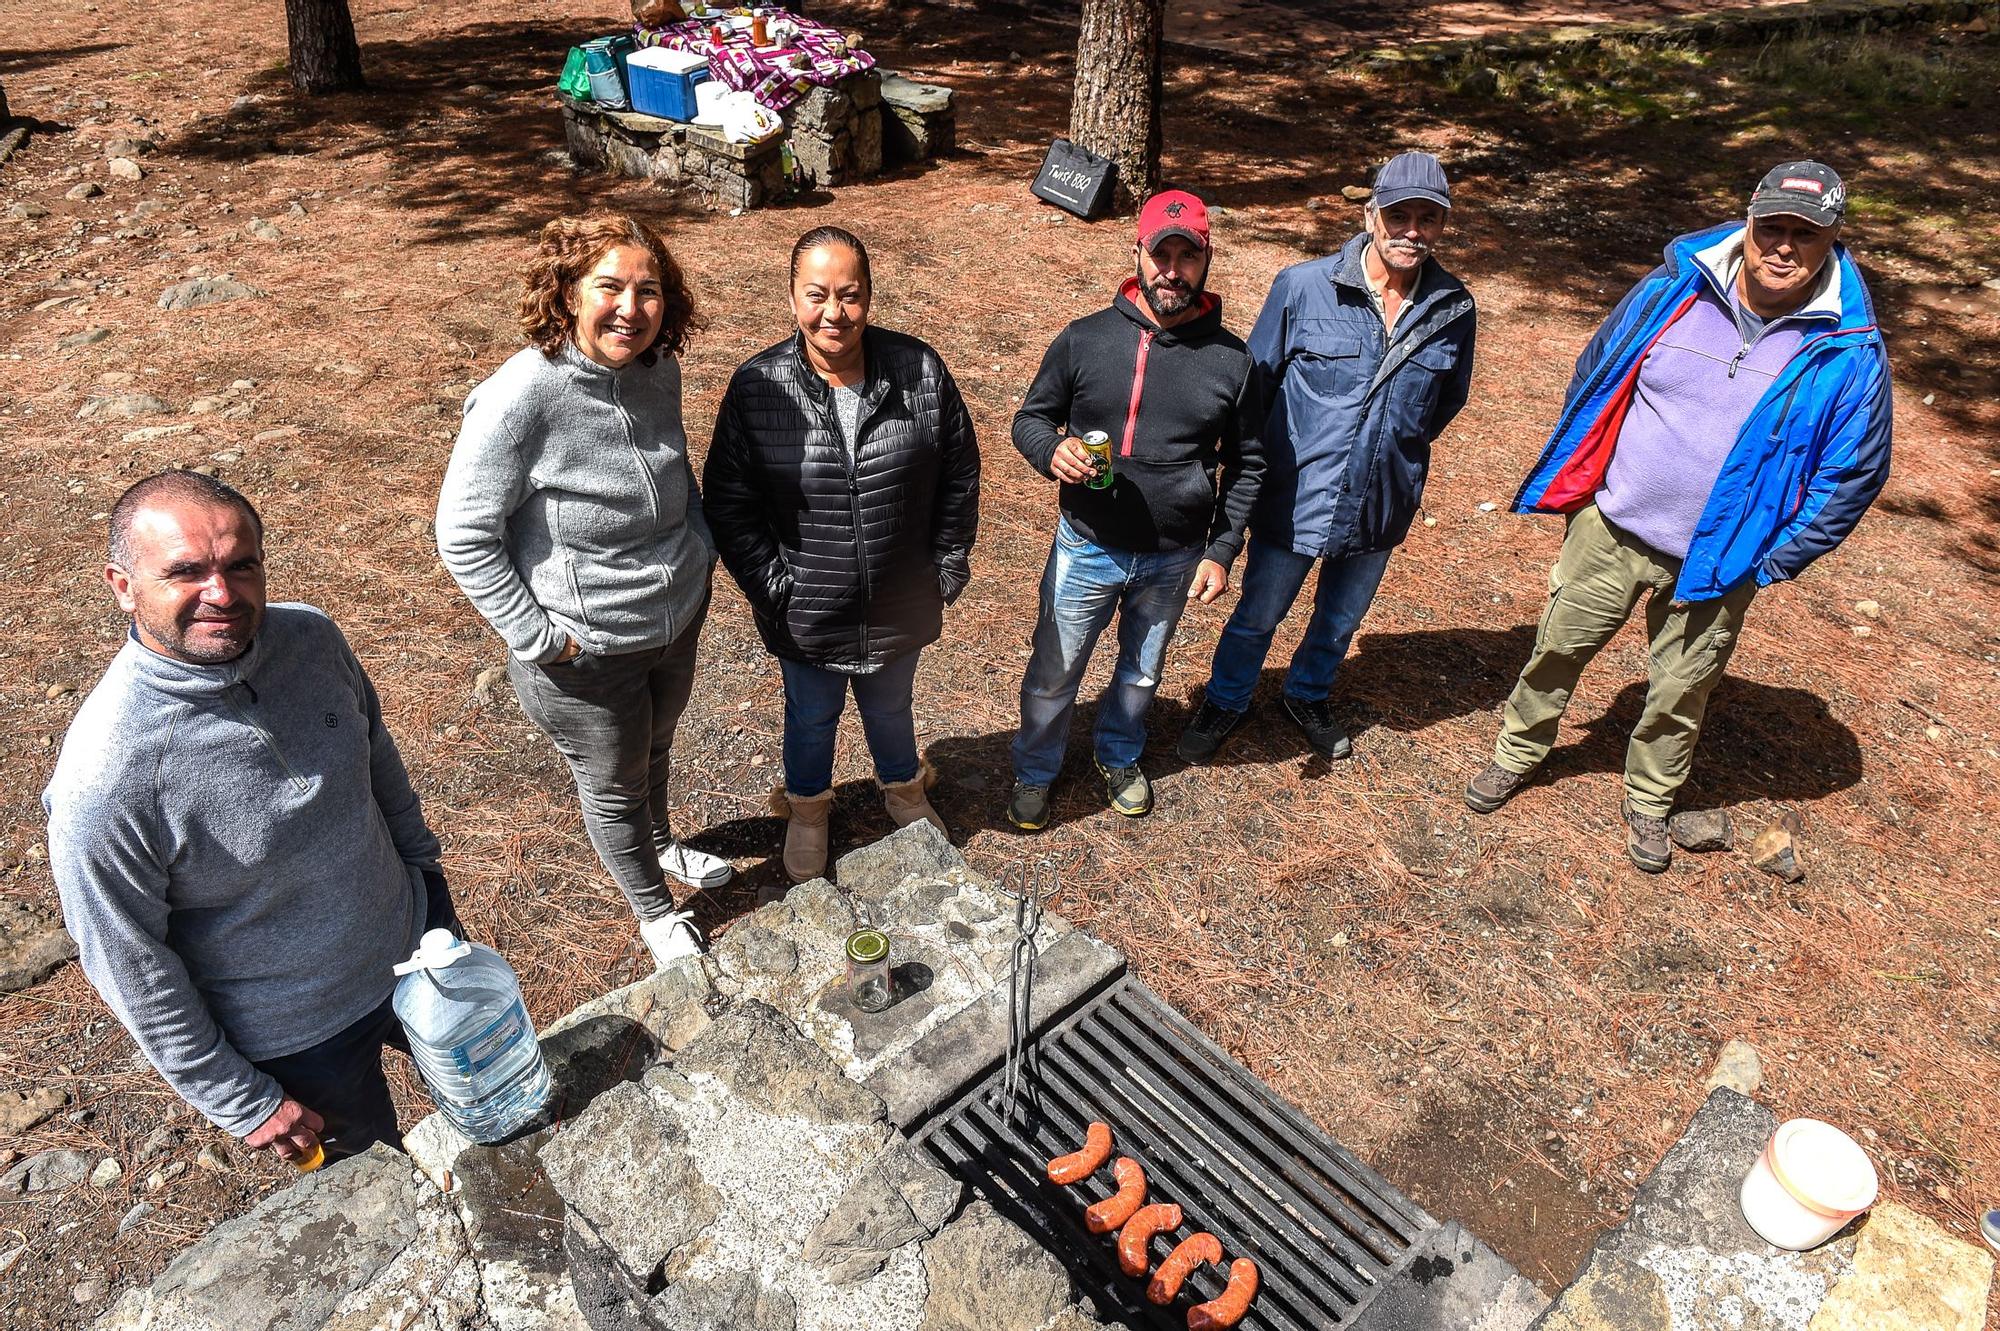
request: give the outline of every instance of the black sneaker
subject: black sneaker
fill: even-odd
[[[1138,766],[1110,767],[1098,761],[1096,765],[1106,784],[1107,797],[1113,810],[1127,817],[1140,817],[1150,812],[1153,805],[1153,797],[1149,781]]]
[[[1182,733],[1176,751],[1184,761],[1195,764],[1206,763],[1215,755],[1223,742],[1243,720],[1246,712],[1224,708],[1205,700]]]
[[[1016,828],[1025,831],[1037,831],[1046,826],[1050,813],[1048,787],[1021,782],[1015,782],[1007,810],[1008,821]]]
[[[1283,701],[1286,712],[1303,733],[1312,749],[1321,756],[1335,760],[1351,757],[1352,747],[1349,736],[1334,718],[1329,704],[1323,700],[1305,700],[1286,694]]]

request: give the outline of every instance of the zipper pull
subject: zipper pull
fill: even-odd
[[[1728,371],[1728,378],[1733,380],[1741,363],[1751,348],[1749,344],[1744,344],[1731,360]]]

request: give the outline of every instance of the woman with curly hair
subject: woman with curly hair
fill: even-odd
[[[933,775],[918,755],[912,711],[913,684],[921,649],[941,636],[943,611],[966,587],[977,522],[979,459],[971,420],[953,379],[936,351],[918,338],[869,324],[872,277],[863,242],[845,230],[826,225],[799,237],[790,260],[790,306],[797,330],[737,368],[722,401],[704,475],[721,556],[750,604],[766,648],[780,660],[784,692],[783,785],[772,803],[788,819],[782,863],[795,882],[818,876],[827,864],[835,735],[848,692],[852,691],[887,813],[899,827],[925,820],[944,830],[925,793]]]
[[[629,215],[599,214],[549,222],[525,271],[520,321],[529,344],[471,392],[440,495],[436,526],[439,553],[460,588],[509,647],[508,672],[524,711],[548,735],[571,768],[592,845],[638,916],[641,935],[658,965],[701,949],[688,912],[676,910],[667,877],[695,888],[719,887],[733,874],[729,862],[679,843],[670,829],[669,749],[692,688],[697,641],[708,609],[715,553],[686,449],[679,361],[697,317],[684,276],[657,230]]]

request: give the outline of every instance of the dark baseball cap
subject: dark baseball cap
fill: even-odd
[[[1846,194],[1841,178],[1831,168],[1813,161],[1803,160],[1784,163],[1773,168],[1763,177],[1750,201],[1748,213],[1752,218],[1779,215],[1796,216],[1821,226],[1838,226],[1844,217]]]
[[[1378,207],[1387,207],[1413,198],[1427,200],[1447,209],[1451,207],[1450,188],[1442,166],[1434,155],[1418,151],[1407,151],[1389,160],[1377,172],[1370,201]]]
[[[1209,216],[1205,205],[1193,194],[1180,190],[1168,190],[1154,195],[1143,204],[1137,221],[1137,240],[1149,254],[1166,238],[1178,235],[1205,252],[1210,246]]]

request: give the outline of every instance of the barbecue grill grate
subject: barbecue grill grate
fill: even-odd
[[[1154,1264],[1179,1240],[1204,1229],[1218,1236],[1227,1260],[1249,1255],[1260,1267],[1262,1288],[1241,1326],[1256,1331],[1328,1331],[1350,1325],[1415,1242],[1437,1222],[1307,1120],[1137,980],[1125,976],[1035,1039],[1029,1048],[1032,1072],[1012,1123],[1002,1117],[999,1069],[912,1134],[935,1158],[1055,1253],[1104,1319],[1140,1331],[1184,1328],[1187,1307],[1220,1294],[1226,1271],[1205,1265],[1166,1310],[1146,1302],[1143,1284],[1118,1270],[1113,1235],[1091,1236],[1081,1223],[1084,1208],[1114,1191],[1108,1166],[1084,1183],[1064,1189],[1046,1182],[1045,1162],[1080,1146],[1089,1121],[1102,1120],[1114,1129],[1117,1154],[1131,1155],[1147,1169],[1150,1200],[1179,1203],[1184,1225],[1153,1243]]]

